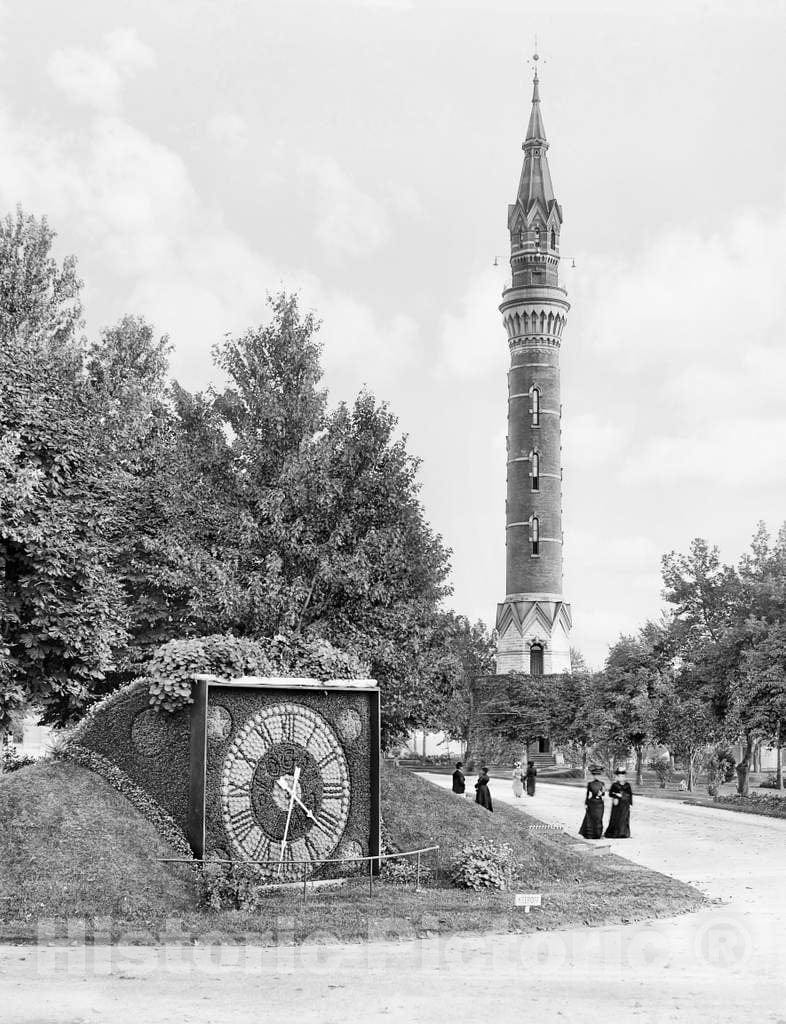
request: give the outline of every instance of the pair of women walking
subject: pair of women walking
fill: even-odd
[[[609,790],[609,795],[612,801],[612,809],[605,835],[608,838],[630,838],[630,810],[632,803],[632,788],[625,778],[625,769],[620,768],[615,771],[616,777]],[[578,833],[588,839],[601,839],[604,835],[603,824],[605,785],[598,777],[603,770],[597,766],[589,768],[594,778],[588,783],[585,798],[585,816]]]
[[[514,795],[517,799],[523,796],[525,784],[528,796],[534,796],[535,794],[537,771],[533,761],[529,761],[525,772],[521,762],[515,762],[512,774],[513,791]]]
[[[479,804],[487,810],[493,813],[493,805],[489,788],[489,776],[487,767],[483,766],[475,786],[476,792],[475,802]],[[465,776],[463,772],[463,762],[457,762],[452,777],[452,791],[459,795],[465,795],[466,785]]]

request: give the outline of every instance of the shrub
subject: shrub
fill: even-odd
[[[512,847],[506,843],[498,845],[488,839],[479,839],[462,846],[451,869],[451,880],[456,887],[477,890],[488,888],[503,890],[510,888],[515,872],[515,859]]]
[[[665,789],[667,781],[671,773],[671,766],[668,757],[658,757],[650,761],[648,766],[656,775],[659,781],[660,788]]]
[[[208,674],[230,679],[245,675],[307,677],[325,680],[332,678],[359,678],[367,675],[367,668],[355,653],[340,651],[327,641],[319,638],[279,636],[254,640],[227,635],[214,635],[203,637],[172,640],[158,647],[145,665],[144,678],[148,683],[151,705],[172,712],[190,703],[194,674]]]
[[[384,861],[381,871],[381,878],[386,882],[403,885],[416,884],[417,880],[417,864],[415,858],[405,858],[401,857]],[[432,871],[421,862],[420,879],[421,883],[431,877]]]
[[[779,790],[777,776],[775,773],[771,773],[766,780],[762,781],[759,785],[759,788],[763,788]]]
[[[262,874],[258,866],[241,862],[225,863],[214,863],[207,860],[203,864],[200,874],[201,896],[204,904],[216,911],[227,909],[244,910],[258,909],[266,887],[270,883],[270,879]]]
[[[0,759],[0,772],[12,772],[36,763],[36,759],[27,755],[21,755],[17,753],[16,748],[13,744],[8,744],[3,749],[2,757]]]
[[[735,773],[736,761],[731,748],[725,745],[718,745],[712,750],[707,762],[707,787],[709,795],[715,797],[718,793],[720,784],[733,780]]]
[[[745,797],[736,794],[716,795],[715,802],[724,805],[733,806],[756,813],[761,813],[775,817],[786,818],[786,799],[778,796],[767,794],[759,794],[754,792]]]

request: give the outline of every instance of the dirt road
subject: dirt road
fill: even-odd
[[[646,924],[512,936],[434,937],[403,942],[345,946],[328,943],[296,947],[286,942],[286,922],[277,922],[285,941],[277,947],[85,947],[78,943],[70,947],[0,947],[0,1019],[5,1024],[106,1024],[172,1024],[191,1021],[208,1024],[295,1020],[300,1024],[358,1021],[427,1024],[468,1019],[498,1024],[526,1019],[567,1022],[608,1019],[623,1022],[774,1022],[786,1023],[786,822],[643,798],[633,805],[632,839],[615,841],[616,853],[698,885],[708,895],[728,902],[694,915]],[[575,834],[581,817],[581,790],[540,784],[535,799],[522,801],[528,812]],[[505,783],[493,783],[494,799],[515,802]],[[436,775],[432,780],[443,786],[448,780]]]

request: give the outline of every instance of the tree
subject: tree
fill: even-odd
[[[586,779],[589,753],[593,745],[599,724],[599,708],[597,700],[597,688],[592,675],[588,670],[582,670],[583,659],[573,661],[574,672],[561,674],[556,680],[552,700],[550,736],[556,743],[569,745],[578,749],[583,773]]]
[[[111,494],[112,459],[101,443],[100,419],[83,371],[84,348],[76,333],[81,324],[80,285],[73,257],[58,265],[50,252],[54,234],[46,223],[20,211],[0,223],[0,539],[0,729],[14,709],[32,701],[44,706],[48,720],[64,720],[81,708],[95,684],[110,669],[127,636],[122,594],[107,567],[115,506]]]
[[[607,744],[632,747],[636,756],[636,779],[638,786],[643,783],[643,758],[645,747],[653,735],[657,711],[655,700],[659,677],[652,650],[642,637],[622,636],[611,648],[600,680],[599,696],[605,711],[605,720],[599,731]]]
[[[778,789],[783,789],[782,748],[786,739],[786,624],[781,623],[769,624],[758,619],[753,625],[754,637],[751,648],[745,651],[744,658],[749,686],[746,703],[748,715],[757,723],[765,738],[775,746],[777,754],[776,767]]]
[[[674,677],[664,681],[660,689],[654,731],[655,739],[669,747],[672,752],[683,759],[687,772],[687,789],[693,792],[697,772],[710,745],[725,738],[725,730],[722,722],[714,712],[711,704],[702,694],[701,678],[689,668],[677,672]]]
[[[117,649],[124,646],[127,636],[122,591],[109,571],[114,508],[111,489],[111,468],[102,447],[89,392],[61,352],[19,345],[7,338],[0,341],[0,435],[5,443],[0,485],[4,496],[0,526],[0,631],[5,714],[22,699],[44,706],[48,720],[62,721],[79,711],[97,681],[112,667]]]
[[[551,735],[554,691],[554,676],[510,675],[506,677],[507,686],[495,686],[493,694],[476,713],[483,715],[483,731],[506,744],[514,744],[528,754],[529,745],[537,738]]]
[[[706,642],[717,642],[726,628],[734,623],[740,596],[740,581],[733,567],[721,564],[718,547],[710,547],[704,539],[697,538],[692,541],[688,554],[669,553],[662,558],[662,571],[665,599],[673,605],[672,626],[678,652],[689,657],[694,649],[700,649]]]
[[[63,348],[76,342],[76,332],[82,326],[81,281],[77,275],[75,257],[69,256],[59,265],[51,252],[55,233],[48,225],[46,218],[39,219],[25,213],[18,207],[15,216],[7,215],[0,223],[0,336],[18,346],[31,343],[39,347]]]
[[[473,624],[464,616],[447,613],[443,625],[447,652],[450,659],[448,670],[448,690],[429,725],[445,732],[450,738],[462,740],[465,745],[465,760],[471,760],[470,738],[473,698],[473,683],[480,677],[493,674],[495,666],[495,644],[486,625],[480,620]]]
[[[318,387],[323,373],[320,362],[321,348],[315,337],[320,325],[311,312],[301,317],[296,296],[283,293],[268,297],[272,315],[270,323],[235,338],[227,337],[213,349],[216,364],[227,376],[230,382],[221,395],[216,396],[216,408],[234,434],[233,450],[238,463],[244,468],[248,502],[253,502],[255,492],[277,482],[288,458],[295,457],[304,441],[312,439],[323,426],[327,402],[327,391]]]

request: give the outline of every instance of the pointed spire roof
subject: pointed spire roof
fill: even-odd
[[[533,85],[532,108],[525,141],[523,148],[529,143],[532,144],[547,145],[540,107],[539,86],[539,81],[536,68],[534,76]]]
[[[517,196],[517,202],[527,214],[535,202],[541,203],[546,217],[552,206],[556,202],[546,153],[548,146],[540,108],[539,81],[536,69],[533,81],[532,107],[525,140],[522,145],[525,154]]]

